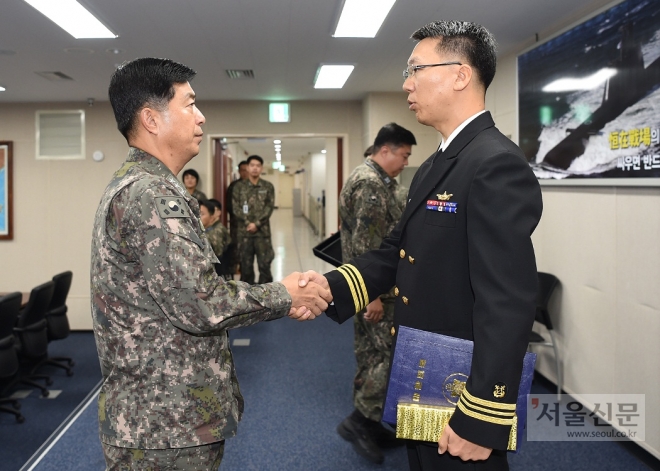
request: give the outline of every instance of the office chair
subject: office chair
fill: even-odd
[[[9,395],[17,381],[19,369],[19,360],[14,346],[15,342],[13,331],[14,326],[19,313],[22,297],[21,292],[16,292],[0,297],[0,412],[12,413],[20,424],[26,419],[19,411],[21,404],[15,399],[10,398]],[[13,407],[2,405],[8,403],[12,404]]]
[[[70,330],[69,322],[66,314],[68,309],[66,303],[67,296],[72,282],[72,271],[68,271],[57,274],[52,278],[55,285],[51,302],[46,314],[47,326],[47,335],[49,343],[54,340],[60,340],[68,337]],[[51,357],[49,356],[45,363],[66,370],[67,377],[74,374],[71,368],[75,363],[73,359],[68,357]]]
[[[538,278],[539,288],[537,298],[536,316],[535,321],[545,326],[550,336],[550,341],[546,340],[543,336],[533,331],[530,334],[529,346],[544,346],[553,348],[556,366],[557,384],[557,396],[559,401],[561,397],[561,393],[562,381],[557,344],[553,331],[553,326],[548,309],[548,304],[553,293],[559,282],[557,277],[548,273],[538,272]]]
[[[47,353],[48,343],[46,314],[52,298],[55,285],[51,280],[32,289],[28,303],[25,308],[20,310],[16,326],[14,330],[17,341],[17,347],[19,359],[23,364],[25,373],[21,374],[19,378],[20,382],[40,389],[43,397],[47,397],[49,393],[48,389],[34,380],[41,379],[45,380],[46,385],[51,385],[52,381],[48,375],[40,375],[35,373],[37,369],[43,365],[47,359]]]

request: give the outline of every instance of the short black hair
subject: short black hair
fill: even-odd
[[[374,151],[374,145],[370,146],[364,151],[364,156],[365,158],[370,156],[373,155]]]
[[[197,185],[199,185],[200,181],[200,179],[199,175],[197,171],[193,169],[188,169],[184,171],[182,175],[182,182],[185,178],[185,176],[189,175],[193,176],[196,180],[197,181]]]
[[[150,58],[141,58],[121,64],[112,75],[108,93],[119,131],[128,140],[137,128],[137,118],[139,111],[148,106],[160,110],[164,110],[175,94],[174,85],[188,82],[196,75],[195,71],[188,67],[168,59]]]
[[[200,207],[203,206],[209,211],[210,215],[213,215],[217,206],[215,203],[210,200],[198,200]]]
[[[211,199],[206,200],[214,204],[218,208],[216,209],[222,210],[222,203],[218,200],[213,198],[209,198]]]
[[[248,163],[248,161],[244,160],[240,162],[239,162],[238,166],[239,170],[242,165],[247,165]]]
[[[252,155],[248,157],[246,162],[249,164],[251,160],[258,160],[262,166],[263,164],[263,158],[257,155]]]
[[[430,23],[414,32],[411,38],[420,41],[428,37],[440,39],[437,48],[437,53],[448,53],[458,55],[476,70],[478,78],[487,90],[495,76],[496,68],[496,42],[492,34],[484,27],[473,22],[450,21],[440,21]]]
[[[380,129],[374,141],[374,143],[371,149],[371,154],[378,152],[381,147],[385,145],[388,145],[392,147],[397,148],[403,145],[417,145],[416,140],[412,132],[393,122],[388,124],[387,124]]]

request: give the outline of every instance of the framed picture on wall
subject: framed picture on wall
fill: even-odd
[[[519,144],[540,181],[568,184],[593,185],[633,185],[660,186],[660,21],[660,0],[626,0],[608,9],[518,56]]]
[[[13,143],[10,141],[0,141],[0,240],[10,240],[13,238],[12,225],[13,208],[12,207],[12,158]]]

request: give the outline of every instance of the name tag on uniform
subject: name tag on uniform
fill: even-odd
[[[427,200],[426,205],[426,209],[434,211],[443,212],[456,213],[457,211],[458,204],[454,202],[443,201],[433,200]]]
[[[163,218],[187,218],[191,217],[188,207],[183,198],[175,196],[159,196],[155,198],[156,205],[160,215]]]
[[[248,214],[249,210],[248,204],[247,203],[243,205],[243,212],[244,214]]]

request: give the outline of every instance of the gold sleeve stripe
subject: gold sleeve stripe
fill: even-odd
[[[369,298],[365,283],[361,274],[357,268],[352,265],[348,264],[344,266],[352,271],[359,283],[359,286],[363,295],[364,305],[365,308],[369,302]]]
[[[359,303],[353,280],[350,274],[346,272],[342,265],[337,270],[343,275],[347,282],[349,288],[351,292],[354,302],[357,314],[361,309],[359,307],[360,303]]]
[[[465,388],[462,394],[469,402],[497,410],[504,411],[516,411],[516,404],[500,403],[489,401],[471,395]]]
[[[357,299],[356,306],[356,312],[360,311],[366,304],[363,297],[358,285],[356,278],[353,272],[349,269],[347,265],[343,265],[341,268],[346,275],[348,275],[348,280],[349,278],[352,285],[351,289],[355,291],[356,301]]]
[[[514,425],[515,417],[508,419],[504,419],[487,416],[467,409],[460,401],[457,405],[458,409],[459,409],[468,416],[476,419],[495,424],[511,426]]]
[[[344,275],[349,283],[350,287],[355,299],[355,303],[356,313],[363,309],[367,304],[364,294],[359,285],[358,281],[358,277],[356,274],[356,269],[350,269],[355,267],[350,266],[345,264],[338,268]]]
[[[469,402],[463,395],[459,401],[463,403],[463,405],[472,410],[484,412],[488,414],[497,415],[505,417],[513,417],[516,413],[513,411],[508,411],[504,412],[500,411],[494,411],[494,410],[478,406]]]

